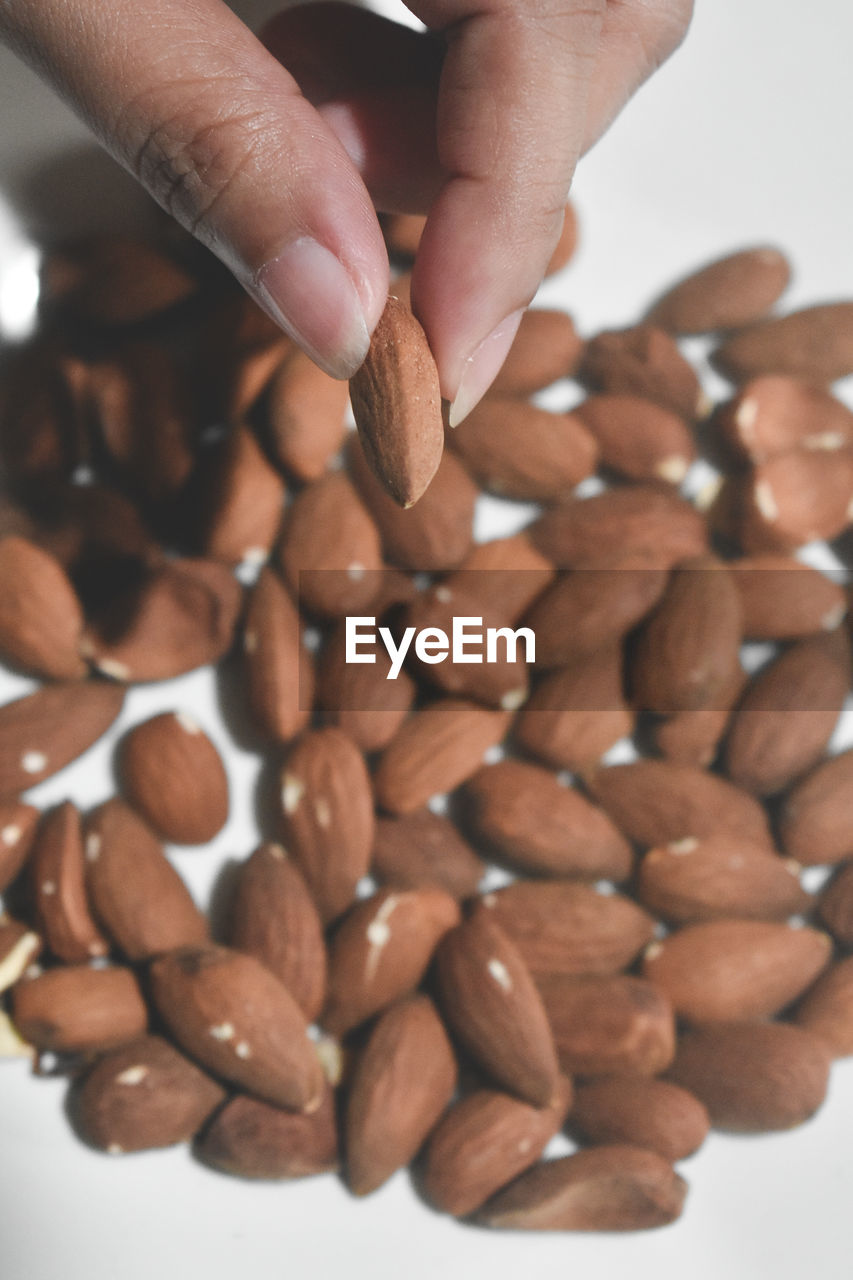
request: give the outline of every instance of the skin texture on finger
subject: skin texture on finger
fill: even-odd
[[[301,95],[293,78],[220,0],[41,0],[6,0],[0,8],[0,33],[65,96],[119,161],[136,174],[156,199],[228,264],[244,285],[330,373],[347,377],[360,362],[387,295],[388,264],[375,213],[361,177],[334,132]]]

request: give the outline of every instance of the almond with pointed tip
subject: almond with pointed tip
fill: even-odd
[[[732,399],[719,408],[714,415],[713,426],[740,457],[757,464],[773,456],[800,447],[810,450],[829,451],[853,445],[853,412],[840,400],[822,387],[786,374],[765,374],[749,380]]]
[[[307,725],[314,694],[314,661],[304,642],[302,620],[295,604],[276,571],[268,565],[262,571],[249,593],[243,628],[242,642],[246,695],[253,720],[261,732],[276,742],[289,742]]]
[[[836,1057],[846,1057],[853,1054],[853,956],[845,956],[828,966],[809,989],[793,1011],[792,1019],[795,1024],[811,1032],[825,1042]]]
[[[458,584],[482,601],[487,608],[489,604],[499,606],[505,616],[514,624],[555,577],[556,570],[533,546],[526,532],[475,544],[457,570],[448,575],[445,583],[452,589]]]
[[[742,498],[739,535],[744,550],[751,554],[766,551],[788,551],[817,540],[834,540],[850,525],[853,508],[853,446],[831,451],[810,451],[799,449],[773,456],[757,466],[750,476]]]
[[[740,327],[758,320],[774,305],[789,283],[791,270],[788,260],[780,250],[768,245],[740,250],[708,263],[677,282],[655,303],[648,316],[649,321],[675,334],[696,334]]]
[[[577,1086],[569,1124],[570,1131],[586,1142],[595,1144],[626,1143],[655,1151],[670,1161],[679,1161],[694,1153],[704,1142],[710,1127],[710,1119],[704,1105],[685,1089],[669,1081],[641,1076],[614,1076],[582,1082]]]
[[[469,897],[476,892],[486,870],[486,865],[463,838],[455,825],[445,817],[424,809],[405,815],[378,818],[370,872],[380,883],[402,888],[418,888],[433,885],[440,887],[458,899]]]
[[[50,679],[74,679],[85,675],[86,666],[79,653],[79,643],[83,628],[83,612],[75,590],[60,564],[46,551],[21,536],[6,536],[0,540],[0,653],[5,661],[29,674]]]
[[[537,987],[549,1020],[561,1068],[565,1072],[586,1077],[609,1075],[654,1076],[671,1064],[675,1049],[676,1033],[674,1010],[666,994],[648,980],[629,974],[618,973],[602,975],[577,975],[555,974],[537,977]]]
[[[365,754],[384,748],[393,737],[407,716],[415,700],[416,688],[414,681],[404,668],[394,678],[390,679],[391,659],[383,645],[377,644],[374,663],[352,663],[347,660],[347,624],[342,621],[328,634],[317,664],[317,701],[325,721],[342,729]],[[373,603],[371,608],[378,617],[377,605]]]
[[[612,471],[631,480],[680,485],[696,456],[696,446],[683,418],[669,409],[648,399],[633,395],[601,394],[591,396],[576,406],[574,413],[587,427],[598,445],[601,463]]]
[[[67,965],[46,971],[32,978],[25,977],[15,985],[12,994],[13,1021],[22,1037],[41,1051],[58,1053],[101,1052],[114,1048],[145,1033],[148,1022],[148,1011],[137,981],[131,970],[122,967],[92,968],[86,965]]]
[[[346,435],[345,415],[349,404],[347,383],[326,374],[305,352],[294,346],[288,353],[271,380],[266,396],[263,435],[274,458],[286,471],[302,481],[310,482],[322,476]]]
[[[847,612],[845,593],[839,583],[820,571],[792,557],[770,554],[739,558],[729,563],[728,567],[741,598],[744,636],[752,640],[793,640],[833,630],[841,624]]]
[[[31,850],[39,818],[39,810],[33,806],[14,800],[0,800],[0,893],[4,892],[14,881],[26,863]]]
[[[492,391],[503,395],[528,396],[560,379],[573,376],[577,370],[585,347],[570,316],[557,309],[535,307],[525,311],[508,354],[492,385]]]
[[[255,958],[230,949],[212,946],[180,948],[156,958],[149,969],[152,1002],[181,1048],[213,1074],[262,1099],[282,1107],[309,1113],[321,1105],[326,1086],[323,1072],[302,1011],[283,985]]]
[[[0,797],[8,799],[56,773],[81,755],[103,735],[119,715],[124,701],[124,689],[109,682],[90,680],[58,683],[44,686],[0,707]]]
[[[72,802],[66,801],[45,815],[37,833],[31,855],[30,871],[36,919],[50,951],[66,963],[80,963],[107,953],[109,946],[92,917],[88,900],[82,826],[79,810]]]
[[[194,1143],[194,1153],[204,1164],[225,1173],[245,1178],[271,1180],[300,1178],[338,1170],[339,1156],[333,1091],[327,1086],[320,1106],[309,1114],[287,1111],[256,1098],[245,1095],[234,1096],[213,1118]]]
[[[853,371],[853,302],[841,301],[810,306],[783,316],[751,325],[733,334],[713,353],[712,362],[723,375],[735,381],[773,372],[784,373],[825,384],[845,376]]]
[[[689,422],[702,415],[705,399],[698,378],[692,366],[681,353],[674,339],[660,327],[646,323],[626,329],[601,332],[587,342],[578,374],[581,381],[593,391],[601,393],[638,396],[652,401],[674,412]]]
[[[523,623],[534,631],[536,638],[536,669],[549,669],[564,666],[585,657],[594,662],[597,653],[619,641],[647,615],[660,599],[667,585],[667,573],[663,568],[626,566],[621,568],[583,568],[563,573],[539,595],[523,619]]]
[[[554,1042],[545,1010],[530,973],[518,949],[493,918],[481,911],[445,935],[436,953],[436,976],[441,1008],[452,1032],[487,1074],[512,1093],[535,1106],[548,1106],[557,1094],[560,1076]]]
[[[839,863],[853,855],[853,750],[847,750],[821,762],[792,787],[783,800],[779,820],[779,829],[782,846],[789,855],[805,866]]]
[[[191,542],[205,555],[234,567],[245,561],[255,562],[267,559],[275,542],[284,514],[285,486],[283,479],[264,454],[253,431],[247,425],[233,428],[218,442],[202,454],[181,504],[186,506]]]
[[[408,307],[391,294],[372,336],[367,356],[350,381],[350,397],[356,424],[369,465],[388,493],[403,509],[413,506],[426,490],[439,464],[443,452],[444,436],[438,373],[424,330]]]
[[[177,843],[193,845],[207,843],[221,830],[228,818],[229,808],[228,780],[222,760],[214,744],[198,723],[186,712],[164,712],[136,725],[119,744],[119,771],[122,788],[129,802],[163,839]]]

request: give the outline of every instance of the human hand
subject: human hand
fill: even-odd
[[[374,208],[430,212],[411,283],[413,305],[426,330],[454,422],[462,419],[491,383],[512,341],[521,313],[536,291],[557,238],[575,164],[639,85],[679,43],[689,20],[691,0],[474,0],[417,0],[408,6],[430,29],[424,34],[347,5],[326,3],[286,10],[259,39],[219,0],[38,0],[0,0],[0,33],[72,103],[110,150],[172,215],[213,250],[266,309],[329,373],[347,378],[361,362],[388,292],[388,263]]]

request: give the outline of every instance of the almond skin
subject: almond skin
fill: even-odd
[[[509,352],[492,385],[492,392],[515,396],[528,396],[561,378],[572,376],[577,370],[584,346],[570,317],[561,311],[544,308],[532,308],[525,311]]]
[[[816,540],[834,540],[850,525],[853,503],[853,447],[832,451],[810,451],[799,449],[773,456],[757,466],[749,479],[743,498],[743,508],[740,520],[740,540],[746,552],[789,551]]]
[[[476,544],[456,571],[447,576],[446,584],[452,589],[459,585],[464,587],[465,591],[483,601],[484,607],[495,606],[514,624],[555,577],[556,570],[533,546],[526,533],[522,532],[514,535]]]
[[[222,947],[186,947],[160,956],[150,966],[150,987],[154,1004],[181,1048],[215,1075],[274,1105],[310,1113],[321,1104],[325,1083],[320,1062],[307,1033],[307,1021],[293,998],[271,973],[253,957]]]
[[[233,948],[251,955],[263,963],[290,992],[310,1022],[315,1020],[325,1002],[327,962],[322,922],[303,876],[295,862],[281,845],[268,842],[259,846],[240,867],[230,908],[229,942]]]
[[[405,303],[390,295],[372,336],[367,356],[349,384],[352,409],[366,459],[387,492],[404,509],[416,504],[434,476],[443,452],[444,435],[438,374],[423,328]]]
[[[0,797],[10,799],[22,791],[51,776],[82,754],[105,733],[119,715],[124,701],[124,690],[115,685],[99,681],[74,681],[48,685],[0,707]]]
[[[156,836],[138,815],[121,799],[113,799],[98,807],[87,819],[85,833],[88,890],[94,913],[103,928],[130,960],[143,960],[181,945],[206,941],[208,934],[207,922],[195,904],[181,877],[166,857]]]
[[[514,1230],[624,1231],[646,1229],[666,1225],[680,1216],[687,1189],[686,1183],[660,1154],[624,1144],[611,1144],[536,1165],[491,1200],[478,1213],[475,1220],[485,1226]]]
[[[549,1106],[559,1087],[559,1072],[554,1044],[543,1005],[521,954],[496,922],[481,911],[445,935],[436,954],[436,973],[441,1007],[452,1031],[481,1067],[493,1078],[512,1093],[535,1106]]]
[[[0,540],[0,653],[5,661],[29,674],[51,679],[76,679],[86,674],[86,666],[79,653],[79,643],[83,628],[83,611],[75,591],[60,564],[48,553],[23,537],[7,536]]]
[[[381,1014],[354,1068],[345,1110],[346,1180],[352,1192],[360,1197],[378,1189],[396,1170],[411,1161],[451,1098],[456,1085],[457,1069],[451,1044],[432,1003],[426,996],[418,995],[399,1002]]]
[[[369,776],[363,757],[349,737],[338,728],[326,728],[305,733],[291,750],[281,771],[281,827],[283,843],[295,859],[304,876],[324,922],[328,922],[340,914],[354,899],[358,882],[368,871],[374,834],[373,800]]]
[[[819,571],[793,558],[780,555],[765,554],[740,559],[730,563],[729,568],[741,599],[744,637],[755,640],[793,640],[833,630],[842,623],[847,611],[847,603],[841,586]]]
[[[445,933],[459,923],[460,913],[457,901],[442,889],[433,888],[405,891],[386,887],[357,903],[338,924],[330,944],[328,993],[321,1019],[323,1027],[330,1033],[339,1037],[414,989],[422,979],[438,944]]]
[[[721,406],[714,416],[714,426],[724,437],[727,443],[739,457],[757,464],[773,456],[799,447],[817,450],[831,450],[853,445],[853,413],[845,404],[823,388],[786,374],[765,374],[748,381],[732,400]]]
[[[475,843],[484,843],[503,860],[530,873],[618,881],[626,879],[633,866],[632,848],[608,818],[577,791],[561,784],[553,772],[521,761],[504,760],[479,770],[463,787],[461,802],[465,824]]]
[[[649,945],[643,958],[642,973],[668,995],[677,1014],[692,1023],[749,1020],[774,1016],[800,995],[810,985],[830,960],[831,940],[824,932],[769,921],[720,919],[688,925]]]
[[[793,1013],[794,1023],[815,1035],[826,1043],[835,1057],[845,1057],[853,1054],[853,957],[847,956],[832,964],[820,975],[799,1003]]]
[[[263,569],[248,597],[242,636],[243,663],[248,704],[255,724],[263,735],[279,743],[289,742],[307,725],[313,700],[315,680],[313,660],[303,641],[302,622],[298,609],[275,570],[268,566]]]
[[[469,897],[476,892],[486,869],[485,864],[460,835],[455,825],[446,818],[424,809],[406,815],[378,818],[371,864],[371,874],[382,883],[401,888],[418,888],[433,885],[440,887],[457,899]]]
[[[320,1106],[310,1114],[287,1111],[256,1098],[240,1095],[234,1097],[215,1115],[194,1144],[194,1153],[204,1164],[225,1173],[245,1178],[272,1180],[300,1178],[337,1170],[339,1165],[338,1144],[332,1091],[327,1088]]]
[[[76,1132],[90,1145],[113,1154],[165,1147],[190,1140],[209,1116],[226,1099],[224,1090],[160,1036],[147,1036],[103,1055],[73,1088],[69,1108]]]
[[[821,762],[789,791],[783,800],[779,822],[781,842],[786,852],[804,866],[838,863],[853,855],[853,751],[848,750]]]
[[[270,553],[280,528],[284,511],[285,481],[266,458],[252,430],[244,425],[233,429],[212,448],[203,453],[185,497],[191,522],[193,542],[201,553],[235,567],[245,560],[264,560]]]
[[[791,270],[788,260],[779,249],[765,246],[745,249],[716,260],[691,273],[669,289],[655,304],[648,316],[649,321],[675,334],[696,334],[741,327],[759,319],[774,305],[789,283]]]
[[[620,1074],[654,1076],[671,1064],[675,1048],[675,1021],[673,1008],[665,993],[651,982],[632,975],[612,974],[600,976],[553,975],[536,979],[553,1033],[561,1070],[587,1076]]]
[[[536,667],[545,669],[565,665],[587,655],[592,659],[597,651],[621,639],[648,614],[661,598],[667,583],[667,574],[663,569],[626,567],[580,569],[563,574],[540,594],[522,621],[534,631],[536,638]]]
[[[728,338],[713,354],[713,363],[722,374],[737,382],[766,373],[785,373],[824,384],[853,373],[853,303],[843,301],[812,306],[775,319],[752,325]]]
[[[264,436],[274,458],[286,471],[302,481],[309,482],[322,476],[346,436],[345,417],[348,405],[348,384],[326,374],[300,349],[294,346],[279,365],[270,382],[266,395]]]
[[[147,1009],[135,977],[129,969],[117,967],[95,969],[87,966],[69,965],[50,970],[17,983],[12,994],[13,1019],[22,1038],[43,1052],[103,1052],[145,1034],[148,1020]]]
[[[59,959],[72,964],[85,962],[93,957],[105,955],[109,949],[106,941],[92,918],[87,897],[82,825],[79,812],[73,803],[66,801],[45,815],[39,828],[31,854],[30,869],[36,920],[49,949]]]
[[[631,480],[680,485],[696,456],[696,446],[682,417],[661,405],[638,396],[628,395],[602,394],[589,397],[577,406],[576,414],[589,429],[600,450],[601,461],[605,467]]]
[[[227,821],[229,809],[228,780],[222,760],[214,744],[192,717],[183,712],[165,712],[135,726],[121,742],[119,767],[122,787],[130,803],[164,839],[181,844],[203,844],[214,838]]]
[[[693,421],[703,408],[703,395],[696,375],[692,367],[682,355],[672,337],[662,329],[650,324],[641,324],[632,328],[602,332],[587,342],[579,372],[579,379],[593,391],[610,394],[630,394],[650,400],[674,412],[687,421]]]
[[[540,1158],[549,1140],[559,1131],[571,1102],[573,1087],[565,1076],[552,1106],[539,1109],[497,1090],[478,1089],[449,1108],[431,1134],[424,1155],[421,1186],[427,1198],[435,1208],[458,1217],[466,1216],[478,1208],[492,1195]]]
[[[14,881],[26,863],[31,850],[39,818],[39,812],[35,807],[13,800],[0,801],[0,893],[4,892]]]
[[[326,639],[317,666],[317,700],[327,722],[340,728],[366,753],[383,749],[393,737],[405,719],[415,699],[415,683],[407,671],[401,670],[395,679],[388,678],[392,661],[383,646],[376,647],[375,663],[355,664],[346,662],[346,636],[344,624],[339,624]]]
[[[845,861],[823,887],[818,897],[818,916],[835,941],[845,950],[853,948],[853,873],[850,861]]]
[[[695,1095],[707,1108],[714,1128],[747,1133],[788,1129],[804,1122],[819,1108],[825,1097],[832,1054],[821,1038],[800,1027],[782,1023],[745,1022],[720,1024],[685,1031],[679,1038],[676,1057],[666,1077]]]
[[[676,1162],[692,1154],[702,1145],[709,1131],[710,1121],[707,1111],[701,1102],[686,1090],[668,1081],[637,1076],[613,1076],[581,1083],[576,1089],[568,1127],[583,1140],[596,1144],[625,1143],[656,1151],[666,1159]]]

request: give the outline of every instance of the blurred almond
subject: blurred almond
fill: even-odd
[[[255,1179],[285,1179],[300,1178],[336,1170],[339,1164],[333,1093],[327,1088],[320,1106],[309,1114],[284,1110],[259,1099],[243,1095],[235,1096],[216,1114],[195,1143],[194,1153],[204,1164],[228,1174]]]
[[[119,715],[124,701],[124,689],[108,682],[92,680],[63,682],[44,686],[0,707],[0,796],[8,799],[56,773],[83,753],[105,733]]]
[[[846,1057],[853,1054],[853,957],[845,956],[827,967],[808,990],[793,1012],[793,1023],[816,1036],[828,1046],[834,1057]]]
[[[1,800],[0,805],[0,895],[14,882],[26,863],[32,847],[39,819],[39,810],[33,806],[14,800]]]
[[[752,325],[730,336],[713,354],[713,363],[724,375],[736,382],[765,373],[783,373],[821,383],[831,382],[853,372],[853,302],[842,301],[811,306],[783,316]]]
[[[331,459],[341,446],[346,434],[345,418],[349,403],[347,383],[331,377],[318,367],[305,352],[294,346],[280,364],[272,378],[266,395],[264,435],[272,456],[285,471],[305,482],[319,479],[327,469]]]
[[[700,416],[704,406],[704,398],[697,376],[671,336],[662,329],[651,324],[641,324],[631,328],[601,332],[587,342],[578,374],[581,381],[593,391],[598,393],[637,396],[661,405],[689,422]]]
[[[532,308],[525,311],[509,352],[492,385],[492,392],[517,396],[528,396],[560,379],[574,376],[585,348],[570,316],[559,310],[544,308]]]
[[[550,668],[567,664],[588,655],[592,658],[602,648],[620,640],[645,617],[659,600],[667,585],[667,575],[664,569],[627,566],[623,568],[583,568],[561,574],[535,601],[522,621],[536,633],[536,668]]]
[[[0,911],[0,993],[5,991],[16,984],[22,976],[37,959],[43,948],[43,938],[24,923],[11,917],[4,911]]]
[[[377,819],[370,873],[382,883],[401,888],[417,888],[436,885],[457,898],[465,898],[475,893],[486,870],[485,864],[462,837],[454,824],[444,817],[424,809],[404,815]]]
[[[783,800],[779,821],[780,835],[783,849],[804,866],[838,863],[853,855],[853,751],[848,750],[821,762],[789,791]]]
[[[66,1053],[104,1052],[146,1033],[148,1012],[136,979],[129,969],[119,967],[93,968],[82,965],[66,965],[16,983],[12,996],[13,1017],[16,1028],[24,1039],[43,1052]]]
[[[367,753],[382,749],[393,737],[411,709],[415,698],[415,683],[406,670],[400,670],[395,679],[389,678],[392,665],[390,657],[383,646],[377,645],[374,663],[348,663],[345,623],[334,627],[323,646],[317,668],[317,701],[327,722],[337,726],[347,733],[361,750]]]
[[[601,394],[588,397],[576,407],[575,414],[589,429],[599,448],[601,463],[609,469],[631,480],[680,485],[696,456],[696,448],[691,434],[681,416],[653,401],[636,395]]]
[[[853,412],[842,402],[822,387],[789,375],[772,373],[758,376],[747,381],[732,399],[720,407],[713,418],[714,426],[738,455],[756,464],[776,455],[799,447],[817,451],[831,451],[853,445]]]
[[[314,691],[314,665],[312,656],[304,643],[302,621],[297,608],[275,570],[269,566],[264,568],[249,593],[243,628],[242,644],[246,694],[253,721],[262,733],[277,742],[289,742],[308,724]]]
[[[612,489],[587,498],[572,498],[549,509],[528,528],[535,547],[559,568],[668,568],[678,561],[706,553],[708,534],[702,517],[691,505],[674,493],[661,487],[638,485],[630,488]]]
[[[0,653],[5,661],[27,673],[45,678],[72,679],[85,675],[86,666],[78,651],[83,625],[82,608],[72,585],[59,563],[45,551],[20,536],[8,536],[0,539]]]
[[[759,319],[774,305],[789,283],[791,268],[786,256],[777,248],[760,246],[741,250],[716,260],[688,275],[673,286],[658,300],[649,313],[648,320],[675,334],[693,334],[736,328]]]
[[[537,977],[537,985],[552,1029],[561,1070],[583,1076],[612,1075],[656,1075],[670,1064],[674,1055],[676,1034],[674,1010],[666,994],[650,981],[629,974],[583,975],[554,974]]]
[[[164,712],[136,725],[122,740],[119,750],[119,769],[122,788],[129,802],[164,839],[181,844],[203,844],[214,838],[227,821],[229,810],[229,789],[224,764],[213,742],[189,714],[182,712]]]
[[[218,442],[203,453],[188,491],[184,494],[192,542],[202,554],[230,565],[263,562],[269,555],[276,540],[284,514],[285,485],[281,476],[265,457],[253,432],[246,425],[230,429]]]
[[[703,1104],[685,1089],[668,1081],[641,1076],[615,1076],[582,1082],[577,1086],[569,1124],[572,1133],[593,1144],[626,1143],[655,1151],[670,1161],[679,1161],[694,1153],[704,1142],[710,1126],[709,1116]]]
[[[39,827],[30,857],[30,872],[36,921],[49,949],[57,958],[71,964],[80,963],[107,953],[108,945],[93,919],[88,901],[82,825],[79,811],[72,802],[67,801],[46,813]]]

